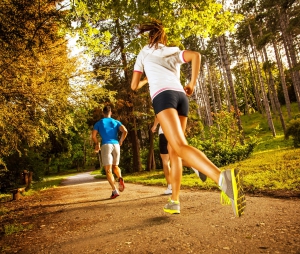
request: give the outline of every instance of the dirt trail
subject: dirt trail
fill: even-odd
[[[168,197],[162,195],[164,188],[160,187],[145,186],[127,183],[125,191],[116,199],[109,199],[111,192],[108,182],[104,180],[96,180],[87,173],[82,173],[65,181],[61,187],[45,191],[34,197],[24,197],[20,200],[1,204],[14,211],[16,218],[1,217],[1,223],[7,224],[13,220],[24,225],[31,225],[31,229],[9,236],[1,236],[0,243],[2,253],[133,253],[228,253],[300,253],[300,206],[299,199],[281,199],[247,196],[247,207],[246,214],[240,218],[234,218],[231,207],[220,205],[220,192],[183,190],[181,194],[181,215],[170,215],[164,213],[162,208]]]

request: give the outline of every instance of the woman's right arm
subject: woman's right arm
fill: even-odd
[[[142,75],[142,73],[140,72],[135,72],[137,71],[133,72],[133,74],[131,84],[131,89],[135,91],[139,89],[144,86],[144,85],[148,83],[148,80],[146,76],[142,81],[140,80]]]

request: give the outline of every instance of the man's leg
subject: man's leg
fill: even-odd
[[[117,197],[118,195],[119,197],[119,193],[117,189],[116,190],[114,175],[113,177],[112,170],[112,165],[108,165],[104,166],[106,173],[107,179],[112,188],[112,193],[111,197],[112,199]]]
[[[113,171],[116,175],[118,177],[119,187],[119,191],[124,191],[125,187],[124,181],[121,174],[121,169],[118,167],[120,159],[120,145],[118,144],[114,144],[113,147],[112,155],[113,159]]]
[[[117,166],[119,165],[112,165],[112,169],[114,173],[117,177],[118,178],[123,177],[121,175],[121,171],[119,167]]]
[[[104,166],[106,172],[106,176],[108,181],[112,188],[112,190],[116,190],[115,181],[114,177],[112,173],[112,165],[108,165]]]
[[[117,166],[119,165],[113,165],[112,168],[113,168],[113,172],[114,172],[118,179],[119,187],[119,191],[122,191],[120,192],[124,191],[125,187],[124,181],[121,174],[121,169]]]

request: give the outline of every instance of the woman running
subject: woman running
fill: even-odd
[[[188,97],[192,95],[200,69],[201,57],[198,52],[187,50],[181,50],[177,47],[168,47],[166,34],[162,25],[159,21],[155,20],[139,26],[139,35],[149,31],[149,39],[148,43],[139,53],[136,60],[131,85],[131,89],[135,91],[149,83],[150,94],[154,110],[159,122],[168,141],[168,148],[172,169],[170,173],[172,188],[172,193],[171,198],[164,207],[164,211],[172,214],[176,214],[180,213],[180,206],[179,197],[182,175],[182,160],[187,161],[191,166],[209,177],[219,185],[222,192],[221,197],[225,203],[231,203],[235,215],[238,217],[243,214],[245,207],[245,199],[242,188],[240,184],[239,171],[236,169],[227,170],[222,172],[200,150],[188,145],[185,135],[189,106]],[[180,65],[191,61],[192,67],[191,80],[184,88],[180,82]],[[141,78],[145,71],[146,76],[142,81]]]

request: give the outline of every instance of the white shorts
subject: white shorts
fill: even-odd
[[[101,146],[101,155],[103,166],[110,165],[118,165],[120,160],[120,145],[118,144],[106,144]]]

